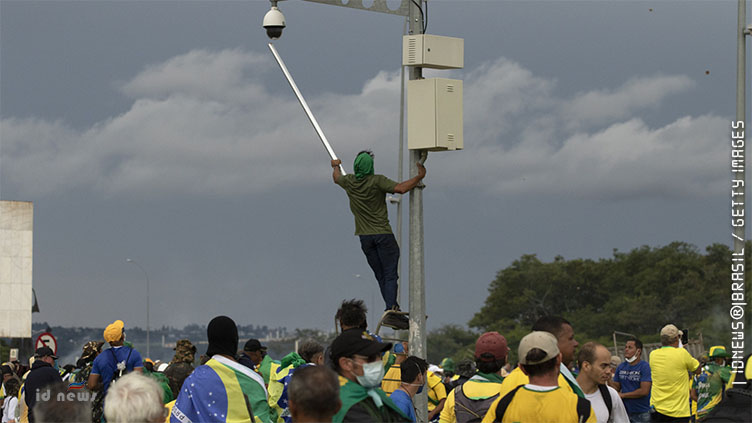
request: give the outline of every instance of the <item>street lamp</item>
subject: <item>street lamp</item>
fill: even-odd
[[[140,264],[134,260],[126,257],[126,262],[133,264],[139,267],[144,274],[146,281],[146,300],[147,304],[146,321],[146,331],[147,337],[146,356],[150,358],[150,310],[149,287],[149,280],[148,275],[144,268]]]
[[[409,340],[411,353],[419,357],[427,357],[425,288],[423,205],[422,186],[409,192],[409,247],[409,283],[410,301],[409,306],[410,328]],[[374,0],[369,7],[365,5],[363,0],[353,0],[345,2],[341,0],[305,0],[312,2],[397,15],[407,17],[408,31],[410,35],[424,34],[424,13],[421,6],[426,0],[401,0],[398,8],[392,10],[385,0]],[[324,135],[302,97],[272,44],[269,42],[269,47],[319,136],[332,159],[336,158]],[[275,30],[270,33],[273,17],[279,25],[281,15],[276,6],[278,0],[270,0],[272,7],[265,17],[263,24],[269,38],[276,39],[281,35],[281,27],[278,36]],[[427,401],[426,392],[415,396],[414,403],[416,408],[418,421],[427,421]],[[418,171],[416,163],[425,161],[427,150],[410,150],[409,158],[410,162],[409,175],[417,175]],[[422,79],[422,67],[409,66],[408,80]],[[400,216],[400,237],[401,235],[401,203],[397,203]],[[344,169],[340,164],[340,170],[344,175]],[[400,145],[400,156],[402,153],[402,145]],[[400,173],[402,167],[400,162]]]

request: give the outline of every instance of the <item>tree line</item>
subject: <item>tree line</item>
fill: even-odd
[[[487,331],[498,331],[507,338],[513,359],[519,342],[537,319],[545,315],[561,315],[572,323],[579,343],[592,340],[613,346],[612,335],[614,331],[636,334],[644,343],[658,342],[660,328],[668,322],[689,330],[689,337],[695,339],[702,335],[705,347],[718,344],[730,346],[731,336],[729,309],[731,301],[731,250],[727,245],[716,243],[706,247],[703,254],[694,245],[684,242],[674,242],[662,247],[643,246],[627,252],[613,251],[612,257],[603,259],[565,259],[559,255],[550,262],[543,262],[534,254],[524,255],[499,272],[490,284],[484,305],[468,323],[469,329],[456,325],[448,325],[431,332],[428,337],[429,362],[438,363],[444,355],[458,359],[471,357],[478,334]],[[750,268],[752,242],[747,242],[745,248],[745,270]],[[750,298],[750,285],[744,281],[745,298]],[[744,276],[749,281],[750,269]],[[746,333],[750,325],[746,317]]]

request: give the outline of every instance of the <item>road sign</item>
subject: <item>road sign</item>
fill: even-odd
[[[35,349],[37,349],[46,346],[52,349],[53,354],[57,355],[57,342],[55,338],[52,334],[48,332],[44,332],[37,337],[35,344]]]

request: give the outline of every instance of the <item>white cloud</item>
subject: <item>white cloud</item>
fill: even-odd
[[[619,119],[629,118],[630,114],[645,108],[654,109],[667,96],[684,91],[694,86],[694,82],[686,76],[660,76],[645,78],[636,78],[629,81],[622,86],[614,90],[597,90],[579,94],[572,100],[561,104],[561,112],[570,125],[578,127],[582,124],[601,124]]]
[[[136,192],[155,196],[179,193],[191,195],[240,195],[288,186],[317,183],[328,179],[328,158],[292,92],[268,93],[264,79],[281,75],[268,71],[273,64],[271,57],[241,50],[227,50],[219,52],[193,51],[147,68],[121,87],[124,93],[134,99],[131,109],[81,132],[71,129],[61,122],[13,118],[1,120],[4,183],[30,197],[48,192],[85,188],[107,195]],[[626,198],[650,196],[696,196],[719,192],[726,176],[724,161],[728,153],[722,142],[727,130],[727,120],[712,115],[688,116],[651,128],[639,117],[645,112],[656,113],[664,99],[692,88],[693,82],[685,76],[637,77],[616,88],[602,88],[565,98],[556,95],[557,81],[540,77],[516,63],[502,58],[466,71],[464,78],[465,151],[434,154],[429,162],[429,183],[484,190],[489,193],[537,193],[596,198]],[[347,162],[354,152],[366,146],[396,145],[399,102],[399,72],[380,72],[356,94],[326,94],[307,99],[337,152]]]

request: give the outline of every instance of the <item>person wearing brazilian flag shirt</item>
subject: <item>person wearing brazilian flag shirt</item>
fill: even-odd
[[[393,402],[380,387],[384,374],[384,370],[381,355],[390,349],[393,344],[378,342],[361,329],[350,329],[342,332],[331,344],[332,365],[335,371],[339,374],[341,407],[333,419],[332,423],[353,422],[409,422],[410,420]]]
[[[213,422],[243,422],[270,423],[271,419],[264,382],[260,375],[235,361],[235,356],[238,346],[238,331],[235,322],[227,316],[218,316],[211,320],[207,328],[207,335],[209,344],[206,355],[211,357],[205,364],[197,367],[193,373],[185,379],[170,416],[170,423]]]
[[[695,377],[693,384],[693,395],[696,399],[697,403],[697,417],[702,418],[719,403],[721,402],[725,393],[725,388],[731,376],[731,369],[725,365],[725,361],[727,354],[724,346],[712,346],[709,351],[709,357],[711,361],[704,366],[701,373]]]

